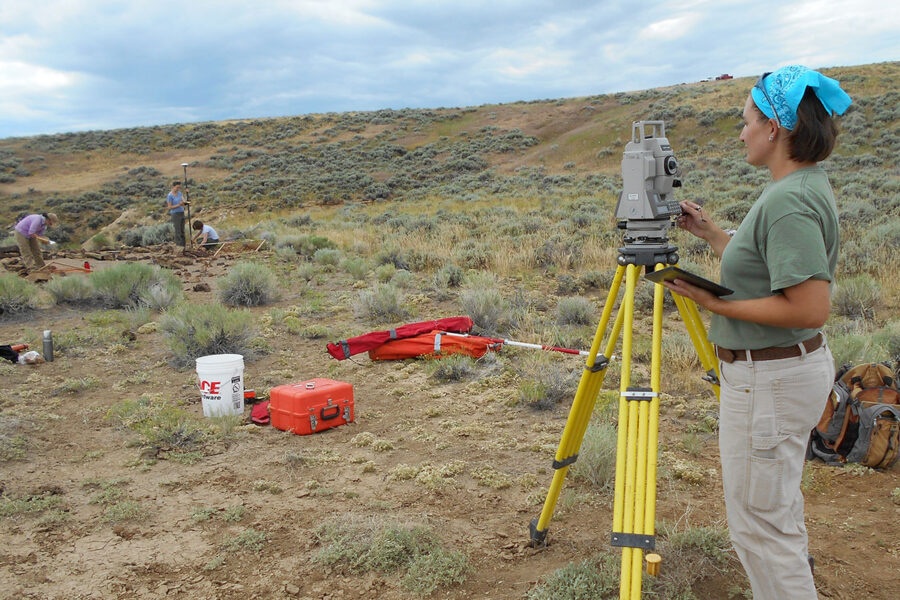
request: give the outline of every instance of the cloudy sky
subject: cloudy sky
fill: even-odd
[[[641,0],[533,0],[239,0],[0,0],[0,137],[172,123],[385,108],[467,106],[523,100],[569,97],[648,88],[696,80],[721,73],[747,76],[795,62],[815,68],[900,60],[900,13],[883,0]]]

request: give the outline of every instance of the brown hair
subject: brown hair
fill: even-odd
[[[193,223],[192,228],[195,230],[202,230],[203,226],[204,226],[202,222],[196,219]]]
[[[797,110],[797,121],[793,130],[789,130],[787,138],[789,159],[799,162],[818,162],[826,159],[833,151],[838,133],[835,121],[816,96],[814,90],[808,87],[805,91]],[[769,119],[754,102],[753,107],[762,121]]]
[[[797,110],[797,121],[793,129],[788,136],[789,157],[793,160],[799,162],[818,162],[826,159],[833,151],[838,133],[834,120],[816,96],[813,88],[807,88]]]

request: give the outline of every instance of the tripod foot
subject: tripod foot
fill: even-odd
[[[546,539],[547,533],[547,529],[540,531],[536,528],[540,520],[537,518],[531,521],[529,528],[530,536],[530,544],[532,548],[545,548],[547,545]]]

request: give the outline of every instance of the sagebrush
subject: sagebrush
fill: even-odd
[[[268,267],[262,264],[250,262],[239,262],[230,269],[227,275],[221,278],[217,283],[219,290],[219,297],[224,304],[231,306],[257,306],[267,304],[278,297],[278,286],[276,277]]]
[[[253,316],[246,310],[230,309],[219,304],[203,305],[192,305],[184,304],[169,311],[159,320],[159,330],[163,333],[170,351],[170,362],[176,367],[185,368],[194,366],[194,362],[198,357],[217,354],[233,354],[252,355],[251,341],[258,335]]]
[[[0,278],[0,319],[10,318],[16,315],[23,315],[29,313],[38,307],[38,301],[39,289],[34,284],[11,273],[1,273]]]

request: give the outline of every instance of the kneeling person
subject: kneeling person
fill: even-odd
[[[197,242],[199,246],[209,249],[219,245],[219,237],[216,231],[211,226],[203,224],[201,221],[197,220],[193,222],[192,227],[196,232],[193,238]]]

